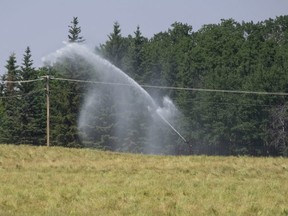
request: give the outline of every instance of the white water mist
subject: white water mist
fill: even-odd
[[[97,55],[84,46],[74,43],[68,44],[42,60],[51,65],[61,65],[73,64],[73,68],[79,74],[84,73],[87,80],[87,73],[89,80],[100,82],[96,85],[90,85],[86,90],[84,99],[79,116],[78,123],[79,134],[83,143],[91,147],[107,140],[112,150],[123,151],[131,151],[155,154],[174,153],[172,152],[162,152],[168,144],[171,133],[177,134],[182,140],[186,141],[181,135],[172,125],[175,119],[179,116],[179,112],[173,103],[168,97],[164,97],[160,107],[158,106],[154,99],[135,81],[121,70],[106,60]],[[96,133],[99,131],[110,135],[105,136]]]

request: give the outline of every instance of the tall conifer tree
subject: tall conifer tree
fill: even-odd
[[[81,27],[77,25],[79,24],[78,17],[73,17],[73,20],[71,21],[71,25],[67,26],[69,27],[69,32],[68,39],[69,39],[68,41],[72,43],[80,43],[85,41],[82,36],[80,36],[81,31]]]
[[[44,100],[45,102],[43,87],[43,83],[35,82],[31,82],[27,83],[22,83],[20,87],[22,98],[20,117],[21,125],[22,126],[21,133],[21,137],[22,143],[28,144],[39,145],[44,142],[45,130],[45,126],[46,120],[42,118],[45,116],[44,109]],[[25,51],[20,72],[20,78],[25,81],[26,80],[33,80],[37,79],[37,72],[33,66],[32,54],[29,45]]]
[[[18,67],[16,59],[15,53],[10,55],[6,65],[7,73],[3,77],[3,81],[5,82],[3,90],[3,94],[6,98],[3,101],[3,105],[6,113],[2,117],[2,123],[1,127],[3,128],[1,132],[4,133],[0,135],[0,141],[3,143],[12,143],[16,144],[20,143],[21,124],[19,120],[20,118],[20,112],[21,112],[20,108],[21,102],[19,97],[16,96],[19,94],[19,84],[14,82],[20,80]]]
[[[109,39],[105,44],[101,45],[101,53],[103,54],[104,58],[108,59],[113,64],[121,69],[123,69],[122,67],[123,59],[126,53],[128,48],[128,44],[124,37],[122,37],[121,32],[120,24],[117,22],[115,22],[113,26],[113,31],[108,37]]]

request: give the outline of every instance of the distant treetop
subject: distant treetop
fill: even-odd
[[[73,17],[73,20],[71,22],[72,25],[67,26],[69,27],[69,33],[68,38],[70,43],[80,43],[85,41],[82,36],[80,36],[81,31],[81,27],[78,26],[79,23],[78,18],[79,17]]]

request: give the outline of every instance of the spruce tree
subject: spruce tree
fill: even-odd
[[[80,140],[78,134],[77,122],[82,98],[81,99],[81,94],[83,90],[82,86],[77,83],[62,83],[61,85],[51,82],[51,92],[55,92],[57,93],[52,93],[50,98],[54,105],[57,109],[51,107],[51,117],[55,125],[52,124],[51,128],[52,138],[52,143],[55,145],[60,145],[70,147],[81,147],[82,145]],[[88,78],[82,74],[84,70],[83,68],[86,68],[85,61],[80,55],[75,54],[72,62],[70,58],[63,57],[60,62],[54,65],[51,72],[55,73],[66,78],[75,79],[84,79]],[[77,17],[73,17],[73,20],[69,26],[69,33],[68,38],[70,43],[80,43],[84,41],[83,37],[79,35],[81,34],[81,27],[78,26],[79,22]]]
[[[85,41],[82,36],[80,36],[81,31],[81,27],[78,26],[79,23],[78,18],[79,17],[73,17],[73,20],[71,22],[72,25],[67,26],[69,27],[69,33],[68,38],[70,43],[80,43]]]
[[[7,65],[5,66],[7,70],[6,77],[5,81],[8,81],[6,84],[5,86],[6,88],[5,95],[11,96],[9,95],[15,95],[19,89],[19,84],[11,82],[8,82],[11,81],[19,81],[19,72],[16,57],[15,53],[13,53],[13,55],[12,53],[7,61]]]
[[[44,103],[45,101],[43,87],[43,82],[30,82],[28,83],[22,83],[20,87],[21,94],[23,95],[22,99],[20,117],[21,124],[22,128],[21,131],[21,135],[22,143],[28,144],[39,145],[44,142],[45,130],[45,121],[42,116],[45,116],[44,109]],[[24,54],[21,68],[20,72],[20,76],[22,80],[34,80],[38,78],[37,71],[33,66],[33,62],[30,48],[27,47]]]
[[[126,53],[128,48],[128,44],[124,37],[122,37],[121,32],[120,24],[117,22],[115,22],[113,26],[113,32],[108,36],[109,40],[104,44],[100,46],[100,51],[103,56],[116,66],[120,68],[121,69],[123,69],[122,65],[123,61],[123,59]]]
[[[128,53],[125,58],[125,64],[124,68],[125,72],[131,76],[132,78],[141,83],[143,79],[144,76],[142,68],[143,58],[144,57],[143,50],[144,45],[148,42],[147,38],[143,37],[139,26],[137,26],[137,28],[135,32],[134,31],[134,36],[129,44],[128,51]]]
[[[19,93],[19,85],[16,81],[20,80],[18,67],[16,59],[15,53],[12,53],[7,61],[7,65],[5,66],[7,70],[6,74],[4,74],[3,79],[4,82],[3,95],[5,97],[2,101],[5,112],[1,120],[1,125],[2,129],[1,130],[0,141],[3,143],[8,143],[19,144],[21,139],[21,128],[20,115],[21,109],[20,111],[21,103]]]

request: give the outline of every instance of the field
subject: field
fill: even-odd
[[[71,149],[55,147],[40,147],[4,145],[0,145],[0,215],[117,215],[288,215],[288,158],[217,157],[197,156],[155,156],[123,154],[84,149]]]

